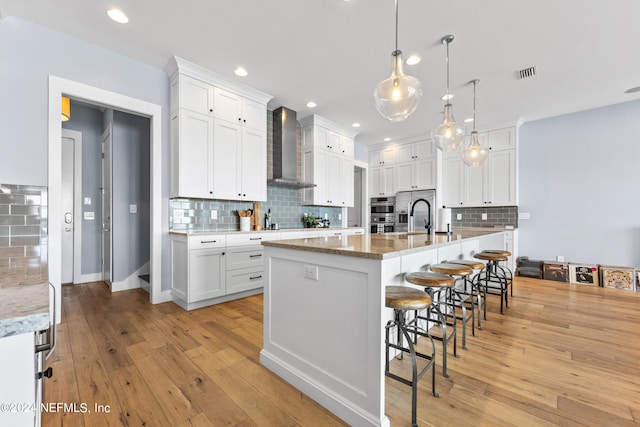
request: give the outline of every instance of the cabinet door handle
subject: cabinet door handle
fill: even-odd
[[[253,254],[255,255],[250,255],[250,258],[262,257],[262,254]]]
[[[251,238],[248,240],[262,240],[262,237],[253,237],[255,238]]]
[[[239,121],[243,120],[239,117],[238,120]]]
[[[262,277],[262,275],[258,275],[260,276],[253,276],[248,279],[253,280],[261,279]]]
[[[206,241],[201,241],[201,244],[211,243],[215,243],[218,241],[216,240],[208,240]]]
[[[212,107],[210,110],[209,108],[209,112],[213,112],[213,111]]]

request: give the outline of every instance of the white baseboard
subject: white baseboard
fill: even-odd
[[[78,284],[94,282],[102,281],[103,279],[102,273],[100,272],[101,273],[83,274],[80,276],[79,280],[75,281],[74,280],[74,284]]]
[[[153,294],[153,300],[150,302],[153,304],[157,304],[172,301],[172,295],[171,290],[160,291],[159,296],[157,292]]]
[[[147,262],[132,274],[124,280],[116,282],[112,282],[110,286],[111,292],[117,292],[127,290],[140,288],[141,287],[139,275],[149,274],[150,263]]]

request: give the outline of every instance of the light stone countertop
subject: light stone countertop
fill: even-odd
[[[189,230],[191,231],[183,230],[171,230],[168,234],[185,235],[206,235],[229,234],[241,234],[264,233],[292,232],[309,231],[337,231],[355,229],[364,229],[364,227],[319,227],[315,228],[292,228],[273,230],[268,230],[264,229],[260,230],[245,231],[233,230]]]
[[[49,328],[50,321],[49,316],[49,287],[48,283],[40,283],[38,284],[25,284],[13,286],[6,286],[0,287],[0,338],[30,332],[34,332]]]
[[[447,245],[466,239],[476,238],[496,233],[501,233],[505,231],[501,229],[472,230],[459,228],[453,230],[453,235],[400,232],[396,233],[371,234],[342,236],[321,237],[302,239],[296,239],[261,242],[266,246],[333,254],[376,259],[386,259]]]

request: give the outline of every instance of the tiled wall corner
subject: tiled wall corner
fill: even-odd
[[[46,187],[6,184],[0,184],[0,286],[47,282],[48,278],[47,257],[47,243],[48,227],[47,212],[48,200]]]

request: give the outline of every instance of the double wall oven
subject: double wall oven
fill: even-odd
[[[371,227],[370,232],[373,233],[395,232],[395,223],[396,219],[395,208],[396,201],[394,196],[389,197],[379,197],[371,198],[370,204],[371,208]]]

